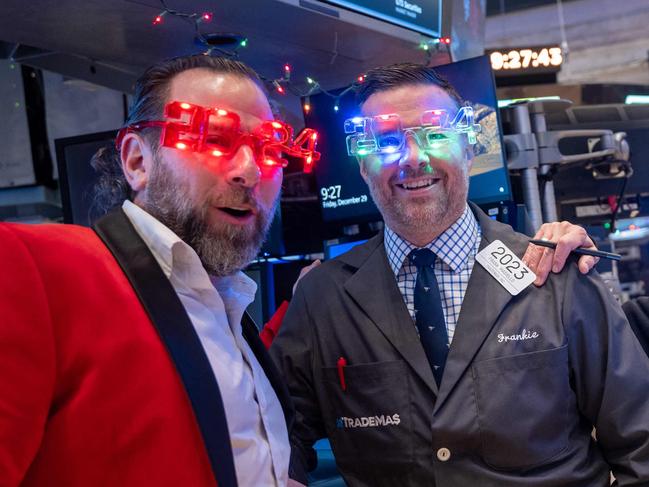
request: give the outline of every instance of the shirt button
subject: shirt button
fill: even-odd
[[[437,452],[437,457],[439,461],[445,462],[449,460],[451,456],[451,451],[447,448],[439,448]]]

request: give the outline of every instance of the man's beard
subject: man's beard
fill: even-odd
[[[229,187],[227,195],[219,195],[197,203],[187,184],[177,178],[166,166],[164,161],[157,157],[145,193],[142,204],[145,210],[169,228],[195,251],[209,274],[217,276],[228,276],[246,267],[257,255],[265,239],[279,198],[274,201],[271,207],[264,207],[260,202],[255,200],[250,189],[243,187]],[[248,205],[257,211],[253,226],[240,226],[224,223],[215,228],[210,223],[208,217],[210,209],[220,206],[226,206],[220,203],[235,206]]]
[[[435,195],[418,198],[412,198],[407,201],[393,197],[393,180],[386,186],[379,183],[378,179],[370,177],[366,179],[374,202],[383,216],[386,225],[399,234],[411,234],[436,229],[443,231],[455,221],[463,212],[466,204],[468,189],[468,169],[462,167],[462,174],[458,181],[459,187],[450,188],[447,179],[448,174],[432,174],[442,179],[435,183],[438,187]],[[414,169],[410,167],[404,167],[396,179],[414,178],[432,176],[429,168]]]

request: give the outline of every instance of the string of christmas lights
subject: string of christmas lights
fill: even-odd
[[[365,78],[364,74],[359,75],[353,83],[337,95],[324,89],[320,85],[314,78],[307,76],[306,80],[308,88],[306,91],[301,91],[291,81],[291,64],[285,63],[283,69],[283,76],[269,81],[278,94],[284,95],[288,92],[305,99],[302,106],[304,113],[309,114],[312,106],[310,99],[311,94],[322,93],[334,100],[333,109],[337,113],[340,108],[340,99],[348,93],[356,88],[359,84],[364,82]],[[450,49],[451,38],[447,37],[428,39],[421,41],[418,47],[426,53],[426,65],[429,65],[432,59],[432,54],[439,51],[443,47]]]
[[[215,51],[222,55],[229,57],[238,57],[237,49],[241,47],[246,47],[247,43],[247,39],[243,38],[233,50],[228,50],[212,45],[201,31],[200,24],[211,22],[214,16],[213,13],[208,11],[200,13],[197,12],[189,13],[169,8],[165,0],[159,0],[163,8],[161,12],[157,14],[151,23],[155,26],[162,24],[164,17],[168,15],[180,18],[186,21],[194,26],[194,30],[196,37],[196,41],[206,48],[205,54],[210,55]]]
[[[281,95],[286,95],[287,92],[304,99],[302,107],[305,113],[309,113],[312,107],[310,97],[314,94],[324,94],[333,100],[333,110],[338,113],[340,106],[340,99],[365,81],[365,75],[361,74],[355,79],[353,83],[337,95],[325,89],[313,77],[305,76],[307,89],[302,88],[305,83],[294,83],[291,78],[291,64],[285,63],[283,67],[282,76],[272,79],[260,76],[263,81]],[[193,24],[197,41],[206,48],[205,55],[210,55],[214,52],[229,57],[238,58],[238,49],[247,47],[248,41],[245,37],[241,39],[233,50],[222,49],[211,44],[206,36],[201,32],[200,25],[213,20],[213,12],[191,13],[183,12],[169,8],[165,0],[160,0],[163,9],[152,21],[153,25],[161,25],[166,15],[178,17]],[[431,63],[433,53],[437,52],[442,48],[450,49],[451,38],[447,37],[423,39],[417,47],[425,52],[427,66]]]
[[[429,66],[432,59],[432,54],[439,51],[443,46],[450,51],[451,38],[447,37],[442,37],[440,38],[435,38],[423,40],[420,43],[418,47],[425,52],[426,58],[426,65]]]
[[[283,67],[283,77],[268,80],[278,94],[285,95],[287,92],[305,99],[302,106],[305,113],[309,113],[311,109],[311,105],[310,96],[314,94],[324,94],[334,100],[333,110],[338,112],[340,103],[339,100],[365,80],[365,75],[359,75],[354,82],[340,93],[335,94],[325,89],[313,78],[309,76],[305,77],[307,89],[303,89],[291,80],[291,64],[285,63]]]

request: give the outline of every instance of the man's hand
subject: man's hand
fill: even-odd
[[[543,224],[535,235],[533,239],[544,239],[558,244],[555,250],[530,244],[527,249],[522,259],[537,276],[533,284],[540,286],[545,283],[551,270],[556,273],[562,270],[571,251],[579,247],[596,250],[594,243],[582,227],[564,221]],[[581,256],[578,262],[579,271],[584,274],[588,273],[598,262],[600,258],[589,256]]]
[[[306,487],[305,485],[299,482],[289,478],[288,480],[287,487]]]

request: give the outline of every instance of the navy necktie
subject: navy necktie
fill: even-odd
[[[417,276],[414,295],[415,323],[418,330],[421,342],[429,362],[438,386],[440,385],[449,349],[449,342],[439,289],[433,268],[437,256],[430,249],[414,249],[409,256],[410,261],[417,269]]]

